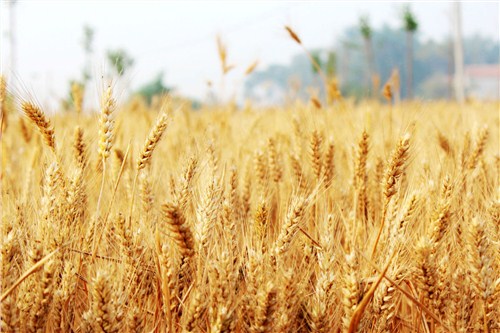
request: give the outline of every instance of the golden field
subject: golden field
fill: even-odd
[[[190,110],[188,106],[167,100],[149,106],[139,101],[115,106],[111,89],[104,94],[101,112],[61,112],[50,115],[29,100],[21,104],[18,111],[4,109],[2,136],[2,269],[1,332],[494,332],[500,330],[500,208],[499,103],[470,102],[463,106],[447,102],[405,102],[396,106],[369,100],[356,103],[345,99],[321,108],[298,102],[283,108],[257,108],[248,103],[242,111],[231,105]]]

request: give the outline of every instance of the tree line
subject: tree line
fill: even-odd
[[[372,27],[368,16],[361,16],[358,23],[345,29],[341,37],[329,47],[311,50],[314,57],[327,71],[333,72],[340,82],[340,89],[344,95],[360,98],[375,97],[380,93],[380,83],[388,80],[395,69],[399,70],[401,98],[453,98],[453,82],[454,66],[453,41],[450,37],[439,40],[432,39],[424,40],[418,30],[418,20],[407,6],[402,13],[402,24],[398,28],[387,25],[377,28]],[[317,72],[311,65],[307,55],[297,54],[287,65],[273,64],[252,74],[245,82],[245,97],[252,99],[277,99],[272,94],[281,94],[281,99],[298,97],[308,100],[311,87],[318,89],[320,94],[324,94],[323,87],[319,83]],[[499,42],[486,37],[476,35],[463,37],[464,64],[493,64],[499,62]],[[295,95],[289,97],[290,91]]]

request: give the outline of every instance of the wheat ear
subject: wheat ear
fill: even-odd
[[[103,103],[99,120],[99,136],[98,153],[104,162],[108,157],[109,157],[113,142],[113,136],[114,124],[113,113],[115,106],[115,101],[112,96],[112,89],[110,85],[106,91],[105,95],[103,99]]]
[[[163,113],[159,118],[149,134],[146,140],[137,163],[137,170],[141,170],[147,166],[150,162],[153,153],[165,130],[167,126],[168,122],[168,117],[166,113]]]
[[[396,193],[397,189],[397,182],[403,173],[409,150],[410,134],[406,133],[400,140],[397,147],[393,152],[387,168],[383,183],[383,192],[385,199],[379,230],[372,251],[372,257],[374,256],[384,225],[388,206],[391,199]]]
[[[55,144],[54,131],[51,123],[47,116],[43,113],[39,107],[30,102],[25,102],[21,105],[25,115],[36,125],[43,137],[45,142],[50,149],[55,153]]]

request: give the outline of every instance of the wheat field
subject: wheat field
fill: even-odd
[[[230,104],[193,111],[187,105],[166,98],[150,106],[138,99],[118,106],[110,88],[102,92],[103,100],[100,112],[81,111],[82,98],[75,98],[75,110],[50,114],[31,100],[21,102],[18,111],[7,107],[5,84],[2,90],[2,227],[1,332],[494,332],[500,330],[500,208],[499,103],[472,102],[462,106],[449,102],[406,102],[396,105],[369,99],[358,103],[346,99],[322,106],[297,102],[285,107],[267,108],[246,105],[242,110]]]

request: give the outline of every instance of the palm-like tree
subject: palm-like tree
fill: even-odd
[[[409,99],[413,98],[413,40],[415,31],[418,29],[418,23],[416,19],[409,6],[404,8],[403,16],[403,20],[404,28],[406,32],[407,46],[406,64],[407,70],[407,96]]]
[[[372,29],[369,23],[368,16],[361,16],[359,20],[359,26],[360,32],[364,40],[366,56],[367,66],[368,72],[367,76],[368,76],[366,80],[369,87],[369,85],[374,75],[374,60],[372,44]]]

